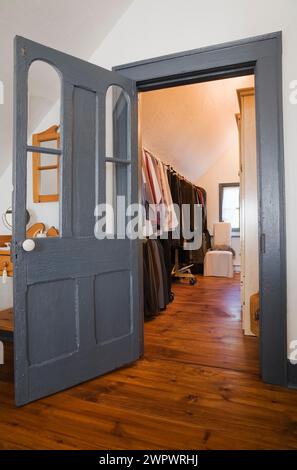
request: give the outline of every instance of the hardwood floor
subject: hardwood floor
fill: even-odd
[[[0,369],[0,448],[5,449],[236,449],[297,449],[297,392],[263,384],[259,378],[257,338],[242,336],[239,318],[240,311],[239,280],[200,278],[196,286],[174,285],[175,301],[160,316],[145,325],[145,357],[131,366],[63,392],[18,409],[14,407],[11,368],[11,345],[6,348],[8,364]]]

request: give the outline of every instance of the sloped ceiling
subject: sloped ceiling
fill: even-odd
[[[197,182],[202,175],[220,158],[230,152],[238,152],[238,134],[235,116],[239,111],[236,89],[254,86],[254,76],[246,76],[189,85],[141,93],[142,145],[149,150],[163,161],[171,164],[183,175],[193,182]]]
[[[0,79],[4,85],[4,104],[0,104],[0,176],[11,161],[12,137],[12,104],[13,82],[13,39],[15,35],[20,35],[87,60],[100,45],[104,38],[131,4],[133,0],[53,0],[49,1],[41,0],[1,0],[0,17]],[[51,89],[51,81],[42,76],[36,76],[38,84],[34,95],[30,97],[31,104],[34,108],[34,115],[36,120],[40,119],[57,98],[55,85]]]

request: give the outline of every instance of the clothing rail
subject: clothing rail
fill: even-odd
[[[185,177],[185,176],[182,175],[169,164],[164,162],[153,154],[153,153],[145,148],[143,148],[144,151],[148,153],[151,157],[158,161],[165,166],[171,171],[175,173],[178,177],[182,179],[196,188],[200,190],[204,190],[205,189],[196,185]]]
[[[176,279],[183,280],[187,280],[190,285],[195,285],[197,281],[196,276],[192,274],[191,269],[194,265],[193,263],[188,264],[182,267],[179,262],[179,252],[178,248],[175,248],[175,262],[171,272],[171,276]],[[201,191],[205,190],[196,185],[191,182],[186,178],[178,173],[171,165],[163,162],[149,151],[143,147],[143,151],[147,153],[149,156],[168,168],[169,170],[177,175],[177,177],[185,181],[193,187]]]

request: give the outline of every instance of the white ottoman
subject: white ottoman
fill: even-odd
[[[233,254],[229,251],[207,251],[204,261],[204,276],[210,276],[227,277],[232,278],[234,273],[233,268]]]

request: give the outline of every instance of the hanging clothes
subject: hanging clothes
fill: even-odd
[[[173,203],[179,208],[180,221],[176,228],[172,231],[172,235],[171,239],[172,247],[181,247],[183,243],[181,232],[181,213],[182,205],[181,194],[180,179],[176,173],[169,168],[167,170],[167,178],[169,185],[170,190]]]
[[[167,171],[164,164],[154,157],[147,151],[143,150],[142,154],[143,158],[142,167],[143,165],[143,184],[148,188],[143,191],[143,204],[146,209],[146,216],[151,222],[153,226],[157,229],[158,233],[166,232],[174,230],[178,225],[178,220],[173,205],[172,197],[167,175]]]
[[[161,310],[165,309],[172,296],[171,288],[172,284],[171,272],[175,262],[176,249],[180,260],[184,264],[194,263],[194,269],[200,271],[203,267],[204,257],[210,246],[210,238],[207,228],[206,201],[206,191],[202,188],[196,186],[177,173],[174,169],[163,163],[149,152],[143,148],[142,157],[142,202],[145,208],[146,218],[152,228],[151,233],[158,234],[157,238],[148,238],[145,242],[143,247],[144,267],[143,271],[144,291],[144,310],[146,319],[156,316]],[[202,211],[202,244],[200,248],[195,250],[187,249],[191,240],[184,240],[185,227],[193,233],[195,227],[195,211],[198,204]],[[189,227],[186,227],[186,213],[182,208],[186,203],[189,208]],[[175,210],[174,205],[179,208],[179,219]],[[161,236],[165,233],[166,237]]]
[[[167,283],[164,285],[164,289],[168,288],[167,289],[166,298],[168,300],[167,304],[171,300],[172,294],[171,290],[172,284],[172,275],[171,277],[172,267],[171,254],[172,248],[170,236],[172,235],[169,232],[169,238],[167,239],[164,238],[159,240],[159,242],[162,248],[165,270],[165,275],[167,279]]]
[[[154,253],[154,258],[155,266],[157,271],[157,275],[158,283],[157,281],[158,302],[159,310],[163,310],[166,306],[165,293],[164,283],[165,285],[166,280],[164,277],[164,270],[162,265],[165,261],[161,258],[157,239],[156,241],[155,239],[152,244],[152,249]]]
[[[158,275],[157,271],[155,267],[154,256],[152,249],[152,244],[153,240],[147,239],[143,246],[144,274],[143,278],[144,286],[144,314],[145,318],[150,318],[156,315],[159,311],[158,288]]]
[[[167,174],[167,170],[162,162],[158,161],[157,162],[161,180],[162,194],[162,202],[166,208],[166,212],[165,217],[163,221],[164,225],[162,231],[168,232],[174,230],[178,225],[178,219],[174,209],[173,204],[172,196]]]
[[[143,249],[143,259],[144,263],[143,270],[144,305],[144,315],[146,319],[156,316],[160,311],[165,309],[170,299],[170,294],[168,286],[168,275],[165,261],[164,250],[160,240],[148,239],[144,242]]]

